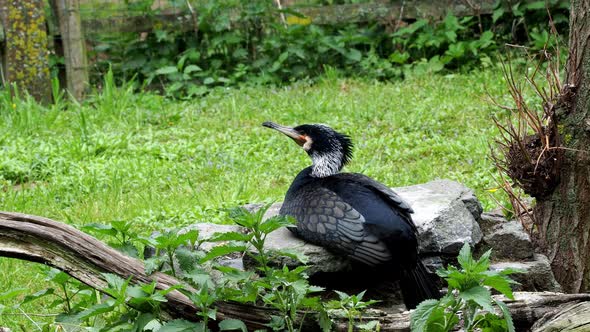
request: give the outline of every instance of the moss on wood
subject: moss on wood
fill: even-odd
[[[42,0],[0,0],[0,18],[4,26],[5,40],[4,74],[7,82],[16,84],[19,89],[27,91],[38,100],[47,102],[51,99],[50,76],[48,62],[47,33]]]

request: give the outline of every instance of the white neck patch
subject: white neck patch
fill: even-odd
[[[341,164],[343,156],[341,151],[325,154],[320,154],[316,153],[312,154],[311,158],[313,162],[311,176],[316,177],[325,177],[330,176],[336,174],[340,171],[342,165]]]

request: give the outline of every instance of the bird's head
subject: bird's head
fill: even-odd
[[[315,177],[326,177],[337,173],[349,162],[352,157],[352,151],[353,145],[349,136],[337,132],[328,126],[320,124],[305,124],[293,128],[284,126],[271,122],[264,122],[263,126],[279,131],[292,139],[305,150],[312,160],[313,163],[311,175]]]

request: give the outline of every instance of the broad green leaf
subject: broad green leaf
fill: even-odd
[[[410,58],[410,54],[407,52],[403,52],[395,51],[394,53],[390,54],[389,59],[390,61],[398,64],[402,64],[406,63],[409,58]]]
[[[240,330],[244,332],[248,332],[247,327],[243,321],[235,319],[225,319],[219,323],[219,330],[222,331],[236,330]]]
[[[475,263],[472,269],[471,270],[472,273],[480,273],[488,270],[490,265],[490,256],[492,251],[491,249],[487,251],[475,262]]]
[[[144,266],[146,274],[151,274],[156,271],[160,270],[161,267],[163,263],[167,261],[167,258],[164,256],[156,256],[148,258],[144,262]]]
[[[114,229],[122,233],[128,233],[131,227],[132,227],[132,223],[130,221],[126,220],[114,220],[110,222],[112,223],[111,224]]]
[[[323,332],[328,332],[332,331],[332,321],[329,316],[326,310],[322,308],[318,313],[317,321],[322,331]]]
[[[110,301],[104,303],[98,304],[91,307],[78,313],[71,317],[75,321],[83,321],[89,318],[102,314],[112,312],[116,306]]]
[[[185,320],[180,319],[176,319],[168,322],[163,325],[157,332],[197,332],[206,331],[205,326],[201,323],[195,323]]]
[[[443,21],[447,31],[456,31],[462,28],[462,27],[459,23],[458,19],[456,16],[449,12]]]
[[[195,65],[188,65],[184,70],[183,72],[186,74],[189,74],[196,71],[202,71],[202,70],[199,66]]]
[[[489,290],[482,286],[476,286],[471,288],[470,288],[459,293],[459,297],[466,301],[472,301],[476,303],[484,309],[492,313],[494,310],[492,306],[492,299],[491,294]]]
[[[464,270],[471,270],[472,260],[471,252],[471,248],[469,244],[465,243],[460,251],[458,256],[457,259],[459,263]]]
[[[178,72],[178,68],[175,66],[165,66],[167,67],[163,67],[156,70],[155,73],[157,75],[164,75],[176,73]]]
[[[185,232],[178,234],[176,243],[181,244],[195,243],[198,240],[199,232],[197,229],[192,229]]]
[[[184,247],[180,247],[175,252],[175,258],[177,259],[179,266],[182,271],[192,271],[195,267],[199,265],[199,261],[204,257],[204,253],[200,251],[195,251],[188,249]]]
[[[289,52],[284,52],[282,53],[281,53],[277,61],[280,63],[283,63],[289,56]]]
[[[359,329],[373,331],[378,326],[379,322],[378,320],[374,320],[361,324],[356,324],[356,327],[361,328]]]
[[[134,319],[134,323],[133,326],[132,331],[156,331],[158,330],[154,328],[158,328],[161,326],[158,321],[154,316],[152,313],[141,313],[138,317]]]
[[[294,224],[295,224],[295,220],[291,217],[280,216],[277,216],[270,218],[262,223],[259,228],[261,232],[265,233],[263,234],[268,234],[279,228],[286,226],[290,226]]]
[[[134,243],[127,242],[123,244],[118,243],[112,244],[111,245],[112,247],[122,253],[130,257],[136,258],[139,257],[139,252],[137,248],[132,244]]]
[[[516,282],[509,278],[503,275],[497,274],[490,274],[483,279],[483,284],[492,288],[498,291],[510,299],[513,299],[513,295],[511,287],[511,284],[516,284]]]
[[[113,237],[117,235],[117,230],[113,228],[113,226],[112,225],[108,225],[95,223],[85,225],[81,227],[81,231],[82,230],[86,232],[92,232],[105,235],[112,236],[114,236]]]
[[[204,271],[199,269],[195,269],[192,271],[187,273],[182,277],[185,279],[192,281],[192,283],[201,286],[205,286],[210,289],[214,288],[215,286],[212,280],[210,275]]]
[[[394,33],[393,36],[402,36],[414,34],[417,31],[428,25],[429,21],[425,19],[420,19],[406,27],[401,28]]]
[[[25,288],[18,288],[16,289],[12,289],[2,293],[0,293],[0,301],[6,301],[20,295],[21,294],[28,290]],[[32,295],[28,295],[25,299],[30,296],[34,296],[35,294],[48,291],[48,289],[44,290],[36,293]]]
[[[515,329],[513,321],[509,310],[506,304],[500,300],[496,299],[494,299],[494,301],[498,306],[502,312],[507,325],[508,332],[515,332]]]
[[[117,275],[109,273],[102,273],[103,276],[111,288],[119,289],[123,288],[125,283],[126,283],[126,280]]]
[[[238,232],[227,232],[223,233],[215,233],[209,238],[204,241],[211,242],[232,241],[242,241],[247,242],[252,238],[253,234],[246,234]]]
[[[246,246],[244,245],[220,245],[222,246],[217,246],[211,249],[200,261],[201,264],[208,261],[221,256],[227,255],[231,253],[238,252],[242,252],[246,250]]]
[[[26,296],[25,297],[20,304],[24,304],[38,299],[49,295],[53,295],[54,293],[54,289],[52,288],[48,288]],[[0,301],[5,300],[2,296],[2,294],[0,294]]]
[[[427,332],[426,328],[428,320],[433,311],[439,306],[439,300],[429,299],[421,302],[411,314],[411,330],[414,332]]]
[[[355,62],[359,62],[362,58],[362,54],[359,50],[352,48],[345,53],[346,58],[351,61]]]
[[[530,10],[534,10],[545,9],[547,5],[546,2],[547,1],[535,1],[531,2],[527,2],[523,7],[525,9]]]
[[[348,301],[350,297],[350,295],[344,292],[336,290],[333,291],[339,296],[339,297],[341,301]]]
[[[162,326],[162,325],[158,319],[154,319],[150,321],[143,327],[143,331],[148,331],[159,332]]]
[[[274,252],[280,255],[288,257],[296,260],[306,265],[309,260],[309,256],[308,258],[304,253],[299,250],[292,248],[289,248],[277,251]]]
[[[454,314],[451,312],[446,312],[444,306],[440,305],[434,309],[429,316],[426,325],[425,330],[429,332],[448,332],[448,329],[445,329],[443,322],[446,322],[447,325],[452,328],[459,320],[456,314]]]
[[[492,15],[493,23],[496,23],[497,20],[504,15],[504,9],[500,7],[494,10]]]
[[[48,278],[45,280],[49,281],[54,282],[60,285],[64,285],[69,282],[72,278],[67,274],[66,273],[59,270],[55,269],[52,268],[48,274]]]

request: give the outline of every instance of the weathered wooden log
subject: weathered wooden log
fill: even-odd
[[[547,314],[541,319],[535,323],[531,329],[531,332],[544,332],[551,331],[574,332],[582,332],[590,330],[590,302],[581,302],[583,303],[569,304],[565,305]]]
[[[78,230],[71,226],[42,217],[10,212],[0,212],[0,256],[9,257],[47,264],[59,269],[88,285],[101,291],[107,285],[102,273],[111,273],[126,279],[130,277],[133,283],[151,283],[154,279],[157,283],[157,289],[166,289],[174,285],[185,283],[168,275],[157,272],[147,276],[142,261],[129,257],[110,247],[93,237]],[[571,305],[590,300],[590,294],[573,294],[516,292],[515,300],[501,299],[507,303],[516,326],[520,329],[527,329],[547,313],[566,305]],[[218,320],[229,318],[241,319],[251,329],[264,328],[275,311],[269,308],[230,302],[217,302],[216,306],[218,310]],[[197,309],[187,297],[178,291],[174,291],[167,294],[168,302],[163,303],[163,313],[168,317],[195,320]],[[409,331],[409,312],[401,313],[372,313],[366,316],[364,320],[379,320],[382,331]],[[317,329],[312,315],[306,315],[305,331]],[[337,321],[337,330],[346,330],[346,321]],[[184,285],[190,290],[190,286]]]

